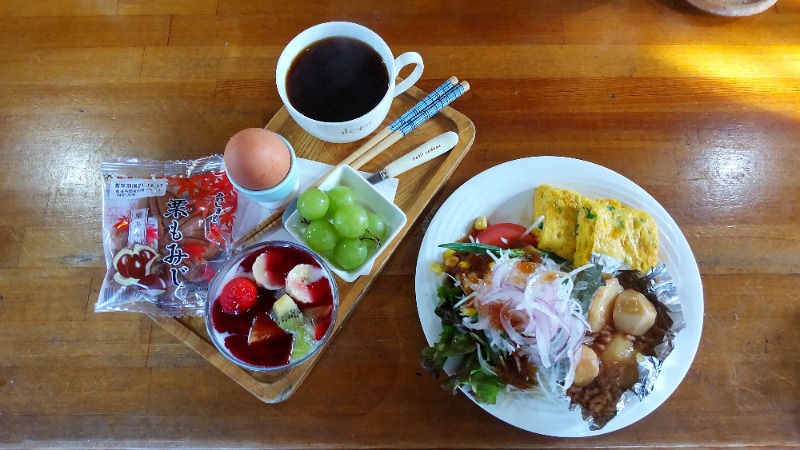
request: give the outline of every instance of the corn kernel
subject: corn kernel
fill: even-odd
[[[468,261],[460,261],[458,264],[459,267],[466,269],[471,267],[471,263]]]
[[[454,255],[455,253],[455,251],[451,249],[447,249],[444,253],[444,258],[447,259]]]
[[[436,274],[440,274],[444,271],[443,270],[440,264],[436,263],[431,263],[430,265],[430,269]]]
[[[489,270],[493,270],[493,268],[495,264],[494,260],[493,262],[492,260],[489,264]]]
[[[488,221],[486,217],[485,216],[481,216],[477,218],[476,218],[473,225],[475,229],[476,230],[480,231],[486,229],[488,226]]]
[[[445,261],[445,264],[449,267],[455,266],[459,261],[457,257],[453,256],[449,256]]]
[[[470,306],[463,306],[463,304],[460,308],[461,313],[463,316],[470,317],[476,314],[477,313],[476,309]]]

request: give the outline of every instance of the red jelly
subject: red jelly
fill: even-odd
[[[256,304],[249,310],[235,314],[226,313],[220,305],[219,296],[222,281],[242,276],[252,278],[253,264],[262,253],[269,252],[266,269],[271,280],[283,280],[284,286],[287,273],[297,265],[306,264],[322,269],[320,261],[308,250],[295,244],[283,243],[266,243],[231,261],[232,267],[220,271],[209,292],[215,298],[210,298],[211,304],[208,310],[209,330],[216,345],[225,347],[235,359],[248,365],[266,368],[279,367],[290,363],[296,332],[278,327],[280,320],[272,311],[274,303],[284,292],[283,288],[274,290],[258,287]],[[308,285],[313,302],[306,304],[296,301],[304,322],[304,326],[312,340],[318,341],[324,337],[335,313],[334,299],[337,294],[330,272],[325,269],[326,276]],[[251,334],[254,322],[262,315],[268,315],[276,321],[265,319],[275,327],[265,334],[262,328]],[[264,317],[260,317],[260,325],[264,325]]]

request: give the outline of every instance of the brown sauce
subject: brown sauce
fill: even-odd
[[[603,421],[612,418],[616,413],[616,405],[623,392],[633,386],[638,380],[638,369],[636,365],[624,366],[618,364],[606,365],[601,363],[599,376],[589,385],[582,387],[572,386],[567,390],[567,394],[573,403],[581,405],[596,421]],[[655,300],[655,296],[648,291],[646,284],[641,282],[641,277],[630,271],[623,271],[618,274],[618,279],[623,288],[635,290],[644,294],[654,305],[657,311],[656,322],[646,333],[641,336],[624,335],[632,343],[634,351],[645,356],[656,356],[655,347],[664,341],[665,335],[670,325],[664,306]],[[608,323],[600,332],[592,334],[593,342],[588,346],[600,356],[610,342],[613,335],[618,332]]]

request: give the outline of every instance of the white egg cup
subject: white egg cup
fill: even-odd
[[[289,171],[282,181],[270,189],[254,190],[246,188],[237,183],[229,173],[228,177],[231,183],[240,193],[252,200],[257,202],[268,209],[275,209],[279,207],[288,199],[293,197],[299,190],[299,183],[296,156],[292,146],[283,136],[278,135],[286,145],[290,155],[290,164]]]

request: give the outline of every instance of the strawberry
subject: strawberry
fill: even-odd
[[[314,328],[315,340],[319,340],[323,338],[327,331],[330,325],[331,321],[331,316],[329,315],[325,317],[320,319],[316,324]]]
[[[330,321],[330,316],[333,310],[333,304],[322,304],[324,305],[312,306],[307,306],[303,309],[303,313],[312,324],[316,324],[323,320]]]
[[[325,304],[317,306],[305,307],[303,313],[306,317],[314,326],[314,336],[316,340],[322,339],[330,326],[332,318],[333,306],[332,304]]]
[[[240,314],[247,311],[256,304],[257,298],[257,288],[255,283],[250,279],[243,277],[238,277],[229,281],[222,289],[219,299],[220,305],[223,311],[230,314]]]

